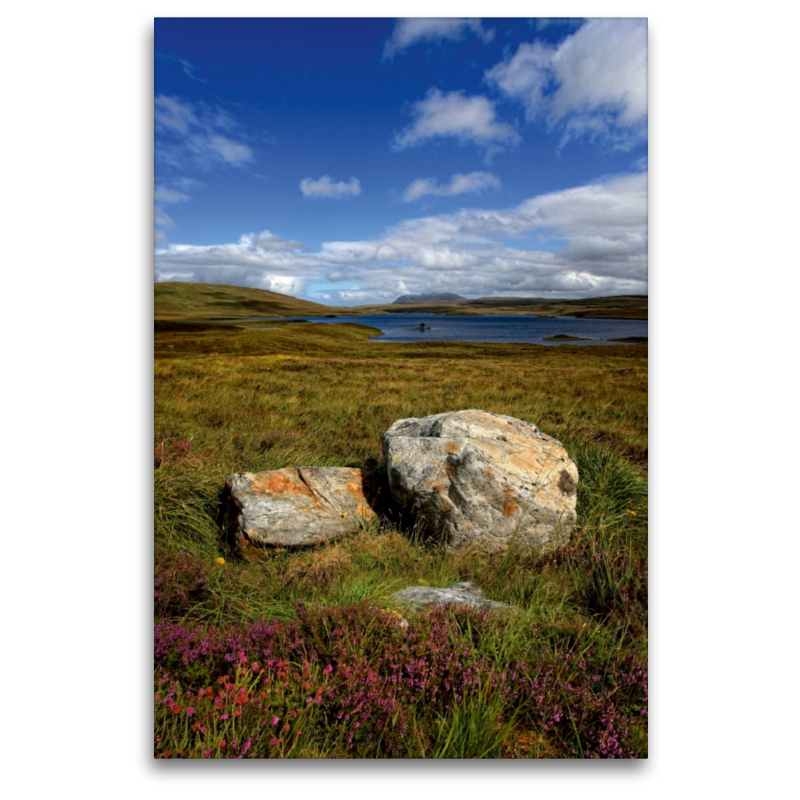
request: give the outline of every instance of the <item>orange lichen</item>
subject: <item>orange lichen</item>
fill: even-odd
[[[298,488],[287,476],[284,471],[276,471],[259,475],[254,481],[251,487],[251,491],[264,495],[272,493],[298,492]]]
[[[508,497],[503,507],[502,512],[505,516],[509,517],[514,515],[518,509],[518,505],[514,499],[510,497]]]

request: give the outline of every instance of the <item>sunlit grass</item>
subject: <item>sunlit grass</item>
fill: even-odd
[[[374,615],[391,606],[391,594],[409,585],[448,586],[467,579],[478,583],[490,598],[514,605],[520,611],[490,626],[459,615],[451,632],[453,647],[467,646],[487,671],[466,700],[443,706],[434,698],[397,701],[406,739],[392,739],[384,728],[343,730],[337,719],[318,715],[296,746],[253,745],[249,754],[310,757],[351,755],[574,757],[594,753],[646,753],[646,719],[635,705],[615,705],[615,683],[647,658],[647,346],[591,347],[443,343],[389,344],[366,341],[375,332],[362,326],[300,324],[250,331],[216,329],[155,334],[155,539],[158,618],[233,632],[269,619],[286,626],[297,622],[298,608],[329,609],[360,607],[376,609],[356,648],[365,668],[380,671],[381,651],[400,635]],[[222,532],[222,491],[228,474],[296,466],[354,466],[383,473],[380,436],[397,419],[473,407],[525,419],[562,441],[579,467],[578,520],[571,543],[550,555],[452,553],[386,522],[319,548],[291,553],[278,551],[254,563],[241,562],[229,549]],[[527,664],[524,680],[539,680],[553,719],[521,702],[517,693],[499,697],[485,680],[498,680],[508,664]],[[184,740],[191,728],[175,728],[171,711],[163,717],[161,753],[176,749],[162,744],[171,729]],[[171,661],[167,673],[191,692],[192,674]],[[575,702],[585,711],[583,724],[573,723],[567,713]],[[192,739],[184,754],[200,757],[207,750]],[[603,725],[625,737],[621,744],[603,738]],[[573,680],[577,694],[561,697],[558,686]],[[335,704],[338,689],[326,683],[326,698]]]

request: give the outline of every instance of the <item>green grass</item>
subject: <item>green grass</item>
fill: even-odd
[[[154,285],[154,311],[156,320],[193,320],[223,318],[241,318],[261,316],[274,316],[281,317],[301,315],[322,316],[338,312],[335,308],[264,290],[236,286],[179,282],[161,282]]]
[[[647,345],[586,347],[449,343],[392,344],[367,341],[375,330],[355,325],[294,324],[252,330],[228,326],[166,327],[155,332],[155,549],[157,562],[187,553],[208,572],[208,586],[168,614],[213,625],[239,626],[265,619],[292,620],[300,601],[314,608],[338,608],[361,602],[389,608],[391,593],[410,585],[448,586],[465,579],[477,582],[490,598],[511,604],[520,610],[489,631],[472,629],[469,619],[459,621],[459,634],[500,671],[507,662],[589,655],[602,665],[626,656],[647,662]],[[396,419],[474,407],[527,420],[562,442],[579,467],[578,521],[571,544],[550,555],[452,553],[384,523],[320,548],[292,553],[278,551],[252,564],[241,561],[228,548],[221,529],[221,495],[228,474],[296,466],[354,466],[381,472],[380,437]],[[559,757],[580,755],[588,739],[581,727],[545,730],[484,687],[469,701],[435,713],[423,707],[408,710],[417,755],[429,757]],[[329,730],[321,726],[304,747],[287,755],[349,755]],[[646,720],[629,732],[630,745],[639,756],[646,755]],[[366,660],[380,658],[378,651],[363,653]]]
[[[648,298],[644,296],[625,296],[572,300],[550,300],[535,298],[492,297],[448,302],[367,305],[352,307],[327,306],[264,290],[235,286],[182,282],[155,283],[154,298],[155,319],[161,321],[228,319],[241,319],[250,317],[347,316],[377,313],[432,313],[444,315],[525,314],[547,317],[566,316],[613,319],[648,319]]]
[[[545,317],[568,316],[611,319],[648,319],[648,296],[615,296],[611,297],[573,300],[550,300],[535,298],[492,297],[446,302],[390,304],[357,307],[358,313],[432,313],[443,315],[516,314],[527,314]]]

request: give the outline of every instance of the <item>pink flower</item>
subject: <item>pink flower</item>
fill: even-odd
[[[193,716],[194,712],[194,708],[191,706],[190,706],[186,708],[186,712],[189,717]]]
[[[275,716],[274,715],[271,722],[272,726],[276,726],[279,722],[279,717]]]
[[[209,749],[205,749],[207,750],[204,750],[203,754],[205,758],[209,758],[211,755],[211,750]]]
[[[274,738],[270,740],[270,745],[276,746],[281,744],[280,739]]]
[[[331,673],[333,669],[332,665],[328,664],[323,671],[323,675],[324,673],[326,675]]]

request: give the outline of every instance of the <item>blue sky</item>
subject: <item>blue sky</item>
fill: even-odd
[[[398,294],[447,291],[467,296],[580,297],[647,292],[647,25],[644,19],[560,20],[491,19],[157,19],[155,23],[155,280],[184,280],[252,286],[337,305],[392,301]]]

